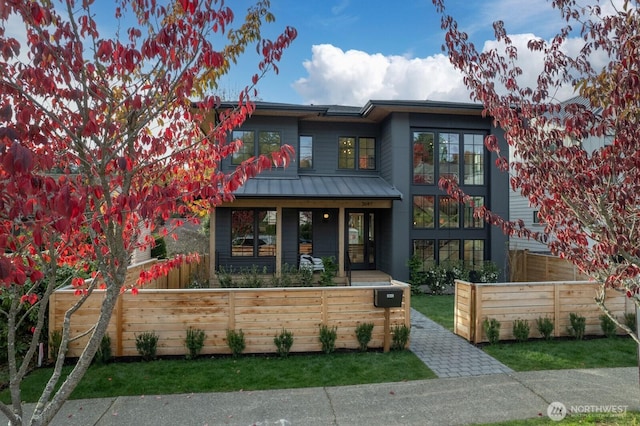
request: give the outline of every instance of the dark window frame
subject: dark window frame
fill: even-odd
[[[377,150],[377,138],[370,136],[338,136],[338,152],[337,165],[339,170],[370,171],[375,171],[378,167],[377,163],[378,159]],[[373,158],[367,157],[364,166],[361,166],[361,149],[362,147],[361,140],[373,141]],[[349,139],[353,141],[353,145],[343,146],[343,141],[347,143]],[[371,147],[364,148],[370,152],[371,152]],[[349,155],[343,155],[343,153],[347,154]]]

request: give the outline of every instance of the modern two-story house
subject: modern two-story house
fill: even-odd
[[[311,254],[316,257],[334,257],[341,277],[349,270],[380,270],[399,280],[407,281],[409,277],[408,259],[415,254],[422,258],[426,266],[448,261],[462,260],[471,265],[491,259],[504,269],[507,237],[500,230],[473,217],[471,208],[454,201],[437,186],[440,177],[449,176],[458,180],[477,205],[484,204],[503,216],[508,215],[509,189],[506,175],[491,165],[493,161],[483,144],[485,135],[495,133],[504,146],[503,134],[482,113],[480,105],[426,101],[371,101],[362,107],[325,106],[258,103],[252,116],[228,137],[243,140],[243,148],[220,165],[226,171],[231,171],[235,165],[252,156],[269,152],[285,143],[295,147],[296,159],[289,167],[273,169],[247,181],[235,194],[235,200],[216,209],[211,215],[210,256],[212,268],[232,268],[236,270],[254,265],[278,274],[285,265],[298,268],[301,254]]]

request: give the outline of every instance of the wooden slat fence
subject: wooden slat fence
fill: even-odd
[[[588,280],[589,277],[581,273],[576,266],[566,260],[552,255],[536,253],[532,253],[527,250],[509,250],[510,270],[510,280],[513,282],[522,282],[541,281],[548,282],[569,280],[574,281]]]
[[[355,329],[359,323],[372,322],[374,326],[370,348],[383,348],[385,309],[373,307],[374,286],[351,287],[268,288],[260,289],[143,289],[136,295],[126,293],[120,296],[109,326],[108,333],[112,342],[112,350],[115,356],[136,356],[135,337],[145,332],[155,332],[159,336],[158,355],[186,355],[184,341],[188,327],[203,329],[207,336],[202,354],[230,354],[226,341],[226,329],[243,330],[246,342],[246,353],[275,353],[274,336],[285,328],[293,333],[294,341],[292,352],[321,351],[321,345],[318,339],[320,324],[337,327],[336,348],[358,348]],[[71,335],[78,335],[97,320],[102,296],[100,291],[95,291],[71,320]],[[49,321],[51,330],[61,327],[64,312],[76,301],[73,289],[60,289],[51,296]],[[395,281],[391,284],[403,289],[403,302],[401,308],[390,308],[390,322],[392,326],[403,324],[410,328],[410,288],[407,284]],[[86,338],[71,343],[68,356],[78,356]]]
[[[495,318],[501,323],[500,340],[509,340],[514,339],[512,328],[515,319],[527,319],[530,326],[530,337],[541,337],[537,331],[535,322],[538,317],[548,317],[555,323],[554,336],[568,336],[569,318],[571,312],[586,317],[586,335],[602,335],[599,316],[603,313],[593,300],[599,285],[591,281],[537,282],[515,283],[471,283],[456,279],[455,290],[455,309],[454,332],[460,336],[474,343],[487,342],[482,325],[485,318]],[[606,295],[606,306],[620,319],[625,312],[635,312],[635,305],[622,293],[608,288]],[[621,335],[623,330],[618,330]]]

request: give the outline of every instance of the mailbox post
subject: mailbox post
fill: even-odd
[[[391,339],[390,336],[390,308],[395,307],[402,307],[403,291],[401,288],[376,288],[374,291],[374,307],[381,307],[385,309],[384,314],[384,338],[383,349],[384,353],[389,352]]]

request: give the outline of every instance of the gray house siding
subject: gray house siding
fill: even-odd
[[[492,127],[491,119],[481,117],[478,106],[413,102],[373,101],[362,109],[346,109],[332,115],[332,107],[325,113],[317,112],[318,107],[293,106],[267,106],[243,125],[242,129],[280,131],[283,143],[291,144],[297,151],[300,136],[311,136],[313,143],[313,167],[300,169],[296,160],[288,169],[279,169],[264,173],[254,181],[254,191],[238,192],[236,206],[230,202],[216,212],[216,265],[243,265],[252,263],[275,270],[275,257],[231,256],[231,208],[282,207],[282,238],[278,253],[282,264],[297,265],[299,254],[299,210],[312,210],[312,254],[317,257],[335,257],[338,263],[340,256],[362,243],[349,243],[350,219],[373,213],[375,217],[375,235],[364,241],[375,242],[375,266],[368,261],[361,262],[357,268],[377,268],[404,282],[409,280],[408,261],[413,254],[414,240],[459,240],[460,257],[465,240],[484,240],[483,258],[494,261],[503,270],[506,266],[505,250],[508,239],[500,229],[487,224],[481,229],[450,228],[418,229],[413,224],[413,195],[445,196],[436,182],[420,184],[413,182],[413,131],[425,131],[487,134],[495,132],[506,150],[503,134]],[[508,177],[493,166],[495,156],[485,152],[484,184],[462,186],[469,195],[485,196],[485,204],[495,212],[505,217],[509,214]],[[339,137],[370,137],[376,140],[376,166],[374,170],[338,169]],[[356,176],[375,176],[388,191],[378,190],[370,193],[358,186]],[[329,177],[342,180],[341,187],[348,188],[346,195],[333,196],[324,183]],[[313,182],[313,192],[292,193],[284,188],[300,186],[306,181]],[[339,229],[341,210],[345,214],[343,234]],[[344,235],[345,253],[341,253],[340,235]],[[226,159],[225,170],[231,170],[231,163]],[[328,220],[322,217],[328,212]],[[434,217],[439,214],[436,207]]]

